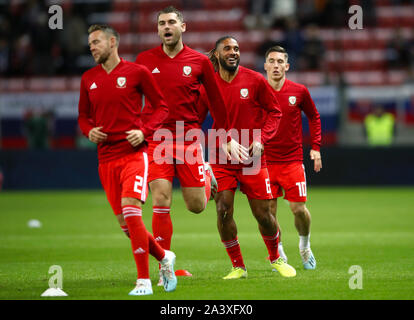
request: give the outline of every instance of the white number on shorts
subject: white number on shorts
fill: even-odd
[[[271,190],[270,179],[268,178],[265,179],[266,186],[266,190],[269,195],[271,192]]]
[[[296,185],[298,186],[299,190],[299,196],[302,197],[306,197],[306,182],[297,182]]]
[[[204,165],[199,165],[201,166],[198,166],[199,175],[203,177],[202,178],[201,177],[200,182],[205,182],[204,169]]]
[[[136,192],[140,194],[142,193],[143,181],[143,177],[139,176],[136,176],[136,180],[134,184],[134,192]]]

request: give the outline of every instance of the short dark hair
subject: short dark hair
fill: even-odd
[[[163,14],[174,13],[176,14],[178,19],[182,22],[184,22],[184,19],[182,13],[177,9],[173,6],[169,6],[165,8],[158,12],[157,17],[157,22],[158,20],[160,15]]]
[[[286,50],[286,49],[281,46],[273,46],[266,51],[265,56],[266,61],[268,56],[268,55],[273,52],[285,53],[286,61],[288,61],[288,54]]]
[[[105,33],[110,36],[114,36],[116,39],[117,46],[119,45],[120,37],[119,33],[112,27],[108,25],[104,24],[93,24],[95,25],[91,25],[88,29],[88,34],[90,34],[96,31],[101,31]]]
[[[219,67],[219,63],[217,57],[216,59],[215,53],[217,49],[218,46],[227,39],[232,39],[238,42],[233,36],[232,36],[227,35],[220,38],[216,41],[215,46],[213,49],[208,52],[208,56],[215,70],[217,71]]]

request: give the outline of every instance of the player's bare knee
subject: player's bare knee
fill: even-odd
[[[259,224],[260,225],[265,228],[268,229],[274,228],[275,226],[275,221],[273,217],[270,213],[266,213],[264,214],[256,215],[256,218]]]
[[[232,217],[233,215],[233,206],[227,203],[223,202],[218,202],[216,207],[217,209],[217,211],[218,219],[224,221],[227,219]]]
[[[275,200],[271,200],[273,201],[270,201],[270,210],[271,214],[275,216],[277,212],[277,202]]]
[[[141,207],[142,205],[141,201],[135,198],[129,197],[125,197],[121,199],[121,206],[129,206],[127,205]]]
[[[306,208],[305,203],[290,203],[291,210],[294,215],[297,216],[301,216],[305,215],[305,210]]]
[[[171,204],[171,198],[172,200],[171,194],[167,193],[169,192],[157,191],[159,192],[153,192],[152,196],[154,205],[157,206],[169,207]]]
[[[205,208],[205,202],[199,199],[194,199],[188,203],[186,203],[187,209],[191,212],[197,214],[202,213]]]

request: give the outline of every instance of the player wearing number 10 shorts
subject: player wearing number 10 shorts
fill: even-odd
[[[276,218],[277,198],[283,196],[283,189],[295,218],[295,225],[299,234],[299,249],[303,264],[305,269],[316,269],[316,261],[310,247],[310,228],[311,218],[310,213],[305,204],[307,199],[307,191],[305,171],[302,163],[303,159],[302,138],[302,110],[309,120],[312,149],[309,154],[314,163],[314,171],[319,172],[322,166],[320,153],[321,133],[320,117],[315,105],[306,87],[286,79],[286,73],[289,69],[288,56],[284,48],[277,46],[269,49],[266,54],[265,66],[268,82],[272,87],[281,106],[282,116],[277,134],[265,144],[265,154],[271,183],[272,193],[274,198],[271,202],[272,213]],[[279,244],[279,253],[287,261],[282,244],[280,239]]]

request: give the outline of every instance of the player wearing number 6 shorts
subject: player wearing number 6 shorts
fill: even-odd
[[[277,46],[269,49],[266,54],[264,67],[267,73],[268,82],[273,88],[282,110],[282,116],[277,134],[265,144],[265,152],[271,184],[272,192],[274,198],[271,202],[272,213],[276,218],[277,204],[277,198],[283,196],[283,189],[285,194],[284,198],[288,201],[295,218],[295,225],[299,234],[299,247],[304,269],[316,269],[316,261],[310,247],[310,233],[311,215],[305,204],[307,200],[307,191],[305,170],[303,165],[302,132],[302,120],[301,113],[304,112],[309,121],[312,149],[309,154],[314,163],[314,171],[319,172],[322,167],[320,151],[321,135],[321,129],[320,116],[306,87],[286,79],[286,73],[289,69],[288,56],[284,48]],[[279,253],[287,261],[280,238],[279,245]]]
[[[270,199],[272,198],[268,173],[265,159],[263,155],[263,145],[276,133],[281,115],[280,110],[272,89],[262,75],[239,65],[240,59],[240,53],[238,41],[229,35],[217,40],[215,47],[209,54],[210,59],[217,69],[216,78],[225,98],[226,107],[229,121],[225,129],[230,131],[233,139],[236,135],[246,151],[242,159],[221,158],[220,146],[216,146],[215,161],[212,165],[218,184],[218,191],[215,198],[217,213],[217,225],[221,240],[229,256],[232,266],[231,272],[222,279],[229,280],[247,277],[247,270],[244,263],[238,238],[237,228],[234,216],[234,199],[235,191],[240,182],[240,190],[247,196],[251,210],[258,223],[258,227],[268,252],[272,268],[276,269],[283,277],[294,277],[296,273],[295,269],[284,262],[278,253],[277,246],[278,232],[276,222],[270,211]],[[200,104],[205,103],[207,94],[202,94]],[[217,130],[221,128],[215,122],[212,127]],[[210,149],[210,163],[215,158]]]
[[[142,205],[146,200],[148,192],[147,187],[148,168],[147,145],[145,138],[154,132],[168,115],[168,109],[161,92],[151,74],[146,68],[121,59],[118,54],[119,34],[112,27],[105,25],[92,25],[88,31],[89,35],[88,40],[91,53],[95,61],[98,65],[84,73],[81,79],[78,122],[82,133],[98,146],[99,176],[109,202],[123,230],[130,239],[138,274],[135,288],[128,294],[133,295],[149,295],[153,293],[149,272],[149,252],[160,262],[165,291],[172,291],[176,289],[177,281],[174,271],[175,254],[162,248],[147,230],[142,219]],[[153,113],[151,119],[144,124],[141,119],[141,111],[139,107],[141,94],[145,94],[153,105]]]

